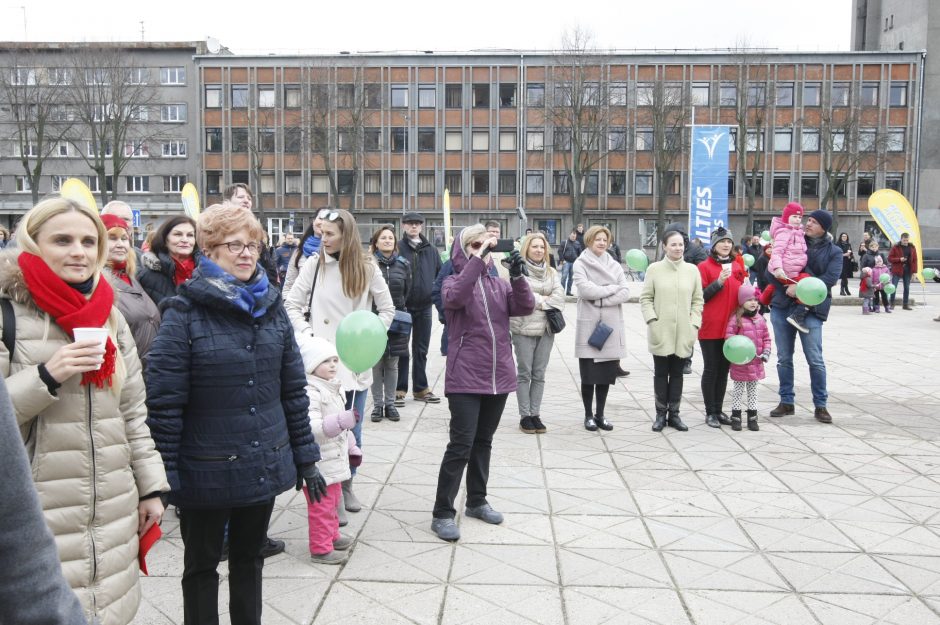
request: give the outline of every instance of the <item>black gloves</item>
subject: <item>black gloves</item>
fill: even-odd
[[[508,266],[510,278],[518,278],[524,275],[528,275],[528,271],[525,265],[525,262],[519,251],[513,250],[510,254],[508,260],[507,259]]]
[[[315,463],[299,466],[296,486],[296,490],[301,490],[305,482],[308,489],[309,496],[319,503],[322,497],[326,495],[327,487],[325,480],[319,471]]]

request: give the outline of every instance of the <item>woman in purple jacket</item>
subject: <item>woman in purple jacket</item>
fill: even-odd
[[[431,527],[432,531],[442,540],[457,541],[460,535],[455,519],[454,503],[463,473],[467,468],[467,498],[465,515],[494,524],[500,524],[504,517],[487,503],[486,494],[492,439],[500,420],[509,393],[517,389],[516,368],[513,360],[508,317],[530,315],[535,307],[534,297],[523,275],[524,261],[516,250],[509,257],[509,283],[488,273],[488,264],[493,262],[489,252],[498,239],[478,223],[461,231],[451,252],[454,274],[445,279],[441,291],[449,343],[449,350],[446,367],[445,390],[451,414],[450,439],[441,465]]]

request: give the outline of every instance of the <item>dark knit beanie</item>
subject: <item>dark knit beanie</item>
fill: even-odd
[[[829,232],[832,226],[833,219],[831,213],[820,209],[812,212],[807,216],[812,218],[823,227],[826,232]]]

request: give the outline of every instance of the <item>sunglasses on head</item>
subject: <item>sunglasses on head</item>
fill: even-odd
[[[333,211],[329,209],[321,209],[318,214],[318,218],[322,220],[326,220],[332,222],[336,221],[339,217],[339,213],[337,211]]]

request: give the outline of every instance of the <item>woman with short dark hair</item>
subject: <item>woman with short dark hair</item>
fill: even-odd
[[[151,244],[151,250],[142,256],[142,265],[137,277],[144,289],[156,305],[160,305],[162,301],[175,295],[179,286],[191,276],[196,266],[199,256],[199,252],[196,245],[196,222],[186,215],[179,215],[168,219],[155,231]]]

